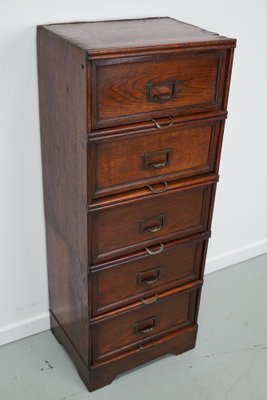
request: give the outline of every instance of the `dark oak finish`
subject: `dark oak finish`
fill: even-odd
[[[52,331],[60,343],[64,345],[76,366],[80,375],[88,389],[88,390],[93,391],[111,383],[116,376],[121,373],[145,363],[166,354],[173,354],[178,355],[193,348],[196,341],[197,330],[198,328],[197,324],[193,324],[152,341],[145,342],[142,346],[138,346],[128,352],[120,354],[101,363],[96,363],[88,370],[87,366],[82,361],[70,340],[51,313],[51,327]]]
[[[116,308],[153,294],[155,291],[161,292],[171,287],[178,286],[193,280],[201,278],[201,268],[205,251],[206,239],[210,236],[207,234],[201,234],[189,239],[179,240],[166,243],[161,253],[155,255],[151,255],[145,250],[140,251],[131,256],[127,256],[116,262],[107,262],[92,268],[93,300],[93,311],[94,315]],[[112,282],[112,290],[110,290],[110,282]]]
[[[87,153],[86,145],[87,141],[86,122],[86,72],[82,67],[86,62],[86,53],[79,48],[71,45],[39,26],[38,31],[38,61],[40,112],[44,197],[46,228],[50,307],[58,321],[86,364],[89,364],[88,339],[88,296],[87,273],[88,258],[87,245],[87,216],[86,212],[87,192],[87,172],[85,168]]]
[[[88,171],[95,171],[95,178],[91,186],[92,190],[91,197],[95,198],[140,187],[158,182],[208,173],[216,172],[216,158],[221,128],[221,120],[213,122],[195,123],[185,126],[175,125],[162,133],[158,128],[141,132],[131,132],[131,134],[122,134],[114,140],[114,135],[103,138],[89,140],[91,154]]]
[[[137,200],[111,206],[96,209],[90,212],[88,221],[92,228],[92,263],[96,262],[123,254],[138,249],[178,237],[191,235],[208,229],[208,213],[210,208],[211,202],[212,185],[204,186],[181,190],[174,190],[153,196],[150,200],[141,198]]]
[[[197,53],[178,56],[163,56],[155,58],[155,56],[143,57],[138,57],[108,60],[93,61],[92,68],[92,102],[94,106],[92,112],[92,128],[94,129],[125,124],[138,121],[149,120],[162,116],[173,116],[220,109],[222,105],[222,86],[226,61],[226,51],[205,51]]]
[[[71,23],[46,25],[46,29],[62,37],[67,41],[85,50],[90,58],[110,57],[118,57],[123,53],[130,53],[134,52],[143,53],[164,51],[177,50],[207,47],[210,48],[222,46],[229,48],[235,47],[235,39],[230,39],[212,32],[203,29],[168,17],[163,18],[152,18],[125,20]]]
[[[167,17],[135,20],[57,24],[38,27],[38,64],[41,136],[51,325],[52,332],[68,351],[88,389],[94,390],[110,383],[118,374],[168,353],[179,354],[194,347],[197,333],[197,319],[218,174],[235,41]]]
[[[196,304],[196,289],[175,293],[171,293],[161,298],[153,297],[149,299],[143,299],[151,304],[142,304],[134,309],[123,312],[111,318],[104,318],[96,323],[92,323],[92,336],[95,344],[93,352],[93,360],[95,361],[112,355],[119,352],[124,352],[128,350],[144,343],[144,339],[154,340],[161,335],[166,335],[172,331],[194,323],[195,310]]]

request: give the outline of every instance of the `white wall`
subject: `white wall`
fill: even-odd
[[[238,38],[229,104],[229,120],[227,124],[221,166],[221,181],[218,187],[213,227],[213,235],[208,254],[207,273],[267,251],[267,231],[266,188],[267,176],[266,159],[267,139],[265,119],[267,58],[266,53],[267,27],[266,23],[267,3],[263,0],[188,1],[170,0],[137,0],[130,2],[123,0],[104,1],[66,0],[0,0],[0,101],[1,165],[0,170],[1,178],[0,269],[0,344],[8,342],[49,328],[44,225],[42,193],[36,62],[35,29],[36,24],[82,20],[112,19],[151,16],[171,16],[222,34]]]

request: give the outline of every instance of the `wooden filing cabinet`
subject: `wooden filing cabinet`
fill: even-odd
[[[195,347],[198,310],[218,172],[235,41],[170,18],[151,18],[137,20],[57,24],[38,27],[38,63],[41,135],[51,323],[53,333],[68,351],[89,390],[94,390],[109,383],[120,373],[167,353],[178,354]]]

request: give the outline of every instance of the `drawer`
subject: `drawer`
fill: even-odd
[[[215,171],[216,155],[218,146],[220,122],[208,122],[187,126],[175,126],[163,132],[159,130],[149,130],[142,134],[138,133],[119,137],[110,137],[103,139],[95,139],[90,141],[91,151],[91,165],[87,167],[95,172],[91,188],[91,194],[92,198],[132,189],[161,181],[187,177]]]
[[[91,100],[92,108],[92,129],[115,126],[142,121],[146,121],[163,116],[173,116],[184,115],[198,112],[218,110],[222,107],[222,84],[225,72],[226,58],[226,51],[210,51],[178,55],[160,56],[133,57],[117,59],[97,60],[92,62],[92,76],[91,80],[92,94]]]
[[[198,289],[193,289],[181,292],[177,292],[161,298],[152,304],[139,306],[137,309],[128,311],[92,324],[92,334],[94,346],[93,351],[93,355],[94,361],[121,351],[126,351],[130,347],[142,342],[146,339],[167,333],[193,323],[195,318],[195,314],[197,302],[197,297]]]
[[[208,212],[211,204],[212,184],[205,185],[177,190],[171,190],[167,192],[133,200],[95,209],[89,212],[89,226],[92,230],[91,236],[92,252],[92,263],[107,259],[113,258],[121,254],[125,254],[158,243],[184,236],[189,236],[196,233],[208,230]]]
[[[91,366],[91,377],[115,376],[132,368],[139,366],[143,363],[146,363],[158,357],[168,354],[179,354],[189,350],[195,347],[198,325],[196,324],[192,324],[156,339],[150,340],[136,346],[127,352],[118,354],[117,356],[110,358],[104,358],[101,363],[101,359]]]
[[[152,294],[156,291],[162,291],[172,287],[177,286],[201,277],[202,264],[203,265],[208,234],[196,236],[199,239],[189,239],[166,243],[159,254],[150,254],[146,251],[139,252],[135,257],[127,257],[126,260],[120,260],[111,264],[105,264],[93,270],[91,275],[93,284],[93,311],[94,315],[121,306]],[[112,289],[110,284],[112,281]]]

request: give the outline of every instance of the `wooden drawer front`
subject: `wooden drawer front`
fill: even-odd
[[[138,343],[142,343],[146,338],[165,333],[193,323],[194,319],[196,306],[197,289],[179,293],[175,293],[160,299],[149,305],[143,305],[136,309],[120,314],[116,316],[100,322],[92,326],[92,333],[94,346],[93,351],[93,356],[95,360],[112,353],[127,349],[132,345]]]
[[[125,261],[115,263],[110,266],[98,268],[92,272],[93,288],[93,311],[95,315],[106,311],[132,302],[155,292],[165,290],[171,286],[177,286],[200,277],[206,241],[197,239],[189,241],[183,241],[180,243],[176,241],[166,244],[162,252],[156,255],[150,255],[146,252],[141,252],[139,256],[129,258]],[[112,291],[110,284],[112,281]]]
[[[144,199],[138,199],[125,204],[117,204],[110,207],[94,210],[91,215],[92,221],[92,257],[94,262],[115,257],[120,254],[128,253],[141,248],[182,236],[188,236],[195,233],[207,231],[208,213],[210,204],[212,184],[178,191],[171,191],[149,197]]]
[[[149,131],[144,134],[133,134],[118,138],[113,138],[91,141],[93,165],[88,167],[95,171],[95,181],[92,186],[92,197],[97,197],[115,192],[125,191],[156,182],[180,177],[182,178],[214,171],[215,167],[215,159],[218,142],[218,132],[219,124],[210,123],[186,127],[174,127],[167,130],[163,133],[160,131]]]
[[[197,324],[192,324],[163,336],[156,339],[150,340],[141,345],[136,345],[136,347],[131,349],[127,352],[118,354],[118,355],[111,358],[103,358],[103,363],[99,362],[92,365],[91,376],[101,376],[110,374],[116,375],[130,369],[153,360],[158,357],[168,354],[174,354],[176,355],[182,353],[195,347],[197,332],[198,328]]]
[[[195,112],[219,109],[222,101],[222,89],[221,84],[225,68],[226,53],[219,51],[211,51],[177,56],[161,57],[150,56],[146,57],[93,61],[92,76],[92,128],[99,128],[126,124],[141,121],[145,121],[162,116],[173,116]]]

